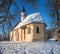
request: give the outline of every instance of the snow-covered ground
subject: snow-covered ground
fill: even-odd
[[[60,54],[60,43],[53,41],[50,42],[50,41],[46,42],[36,42],[28,43],[14,42],[0,42],[0,54]]]

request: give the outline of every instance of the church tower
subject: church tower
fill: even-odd
[[[21,14],[21,21],[23,21],[26,17],[25,8],[23,6]]]

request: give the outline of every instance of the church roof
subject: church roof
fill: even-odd
[[[44,21],[39,12],[35,13],[29,15],[21,22],[13,29],[16,29],[25,25],[31,23],[44,23]]]

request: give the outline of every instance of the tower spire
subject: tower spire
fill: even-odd
[[[23,5],[21,15],[21,21],[23,21],[26,17],[25,9]]]
[[[23,5],[22,12],[25,12],[25,9]]]

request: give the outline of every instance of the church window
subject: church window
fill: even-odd
[[[31,27],[29,27],[27,33],[30,34],[31,34]]]
[[[36,27],[36,33],[39,33],[39,27]]]

